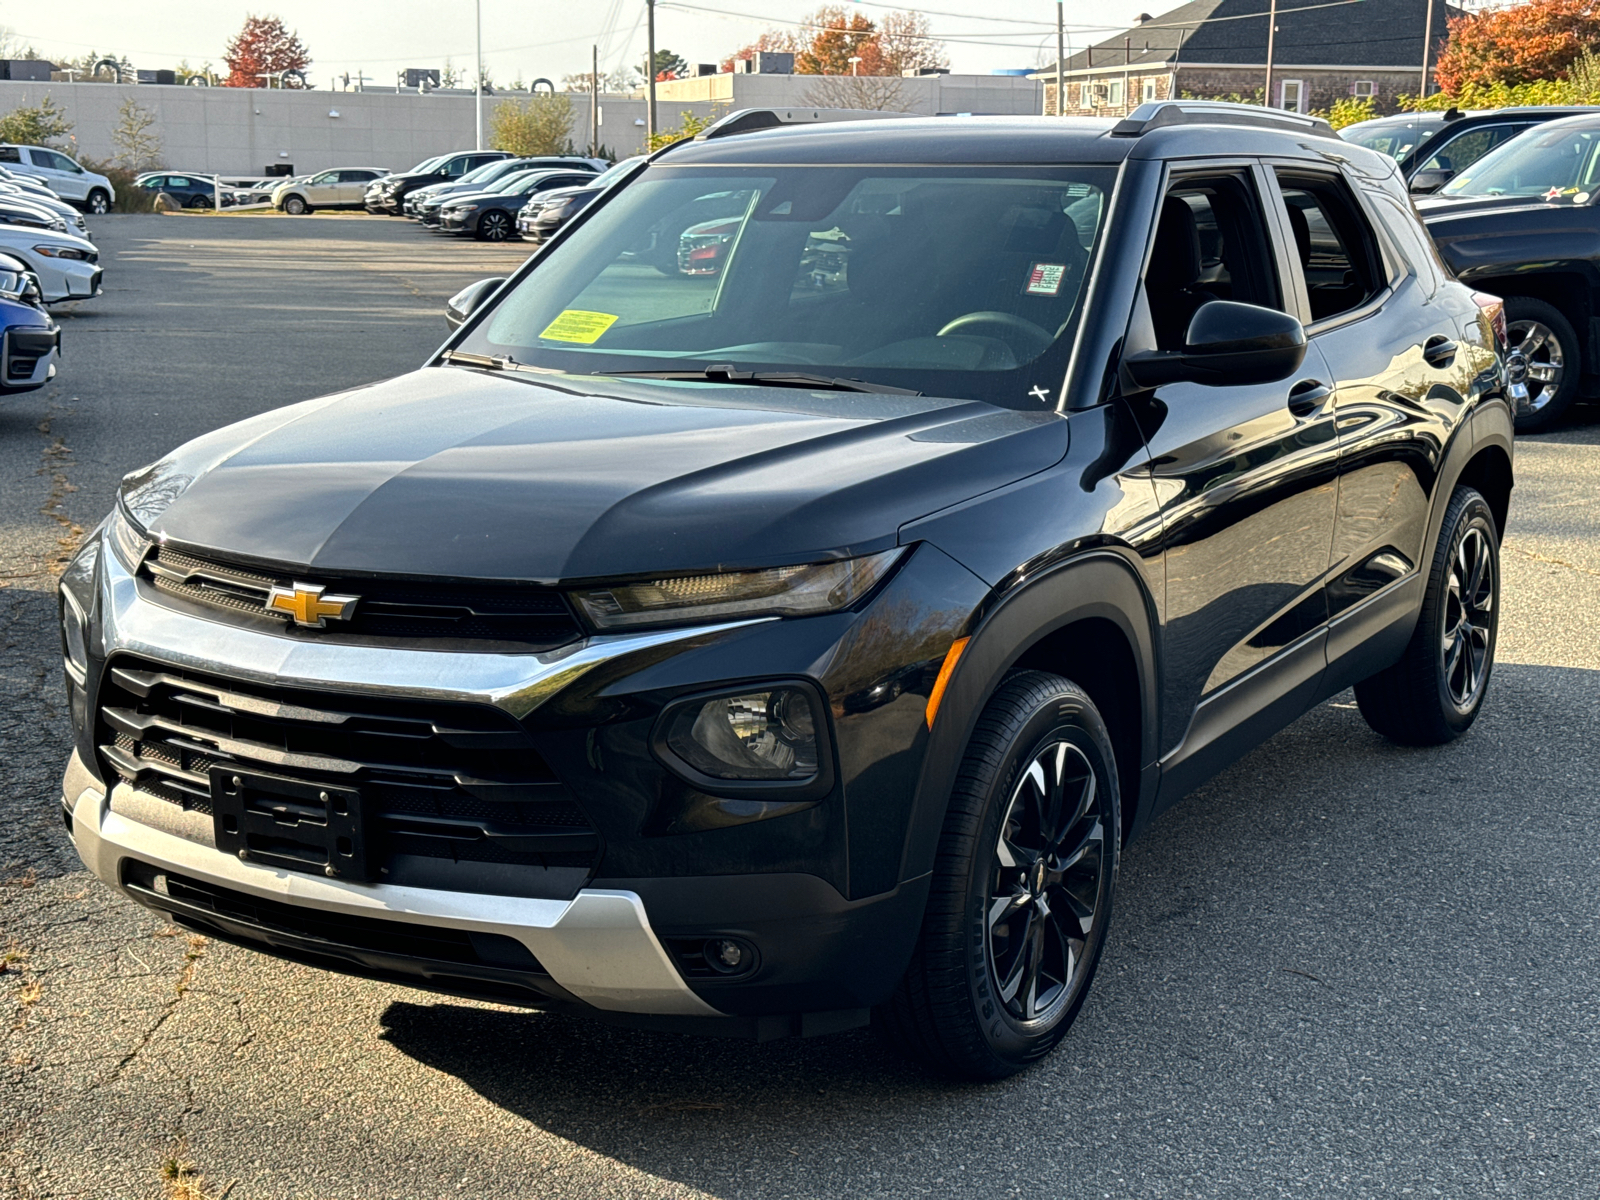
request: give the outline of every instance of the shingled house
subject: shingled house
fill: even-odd
[[[1260,100],[1266,79],[1269,0],[1194,0],[1158,16],[1142,15],[1136,25],[1067,58],[1063,75],[1066,115],[1121,116],[1150,99],[1192,98]],[[1447,20],[1462,11],[1444,0],[1278,0],[1270,104],[1301,113],[1327,108],[1337,99],[1371,96],[1381,113],[1394,110],[1398,96],[1420,91],[1427,5],[1433,5],[1431,66],[1447,39]],[[1044,84],[1044,113],[1057,113],[1055,63],[1030,75]]]

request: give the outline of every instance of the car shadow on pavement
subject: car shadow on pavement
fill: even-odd
[[[937,1194],[938,1155],[982,1154],[998,1132],[971,1124],[972,1103],[1050,1111],[1067,1125],[1029,1135],[1046,1144],[1117,1144],[1116,1162],[1167,1157],[1172,1120],[1189,1121],[1197,1104],[1234,1116],[1256,1103],[1264,1086],[1292,1099],[1271,1121],[1273,1136],[1306,1166],[1332,1144],[1355,1156],[1380,1139],[1360,1105],[1352,1105],[1336,1064],[1359,1059],[1374,1078],[1411,1094],[1406,1110],[1385,1112],[1413,1145],[1463,1135],[1437,1114],[1459,1101],[1455,1073],[1491,1072],[1511,1090],[1483,1100],[1485,1109],[1534,1084],[1549,1040],[1585,1036],[1555,1007],[1508,1040],[1476,1034],[1499,1005],[1528,1012],[1529,994],[1592,994],[1594,950],[1586,884],[1574,878],[1571,896],[1548,881],[1551,862],[1592,861],[1600,848],[1600,745],[1589,738],[1526,738],[1525,730],[1563,728],[1600,705],[1600,671],[1500,663],[1491,699],[1472,733],[1445,747],[1407,750],[1367,731],[1349,692],[1320,706],[1169,812],[1125,855],[1117,920],[1093,996],[1066,1043],[1042,1065],[1001,1084],[965,1085],[935,1081],[903,1063],[866,1032],[764,1045],[627,1031],[576,1018],[451,1004],[391,1003],[382,1015],[383,1039],[415,1060],[460,1080],[490,1103],[554,1134],[635,1168],[722,1196],[743,1190],[748,1179],[825,1189],[798,1166],[837,1175],[869,1153],[879,1164],[897,1158]],[[1415,1048],[1430,1038],[1454,1043],[1437,1064]],[[1390,996],[1427,995],[1424,1011],[1398,1011]],[[1507,979],[1508,961],[1546,964]],[[1480,915],[1486,895],[1499,897],[1492,920]]]

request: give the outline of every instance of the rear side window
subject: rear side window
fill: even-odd
[[[339,173],[339,183],[367,182],[375,178],[375,172],[362,170],[344,170]]]
[[[1367,189],[1365,193],[1370,207],[1406,266],[1430,296],[1437,291],[1441,277],[1435,249],[1409,204],[1403,205],[1388,193],[1375,189]]]
[[[1301,272],[1308,295],[1313,323],[1360,308],[1381,291],[1385,281],[1376,237],[1341,180],[1328,176],[1304,176],[1278,171],[1296,262],[1292,265]]]
[[[1481,127],[1467,131],[1441,145],[1422,165],[1421,170],[1449,170],[1458,172],[1475,162],[1491,150],[1528,128],[1527,124],[1501,124]]]
[[[0,146],[0,163],[22,163],[20,148],[13,146]]]
[[[171,176],[165,180],[167,186],[176,187],[186,187],[191,186],[191,182],[187,177]]]

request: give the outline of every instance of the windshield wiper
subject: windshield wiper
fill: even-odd
[[[456,364],[494,370],[506,370],[542,374],[561,374],[562,372],[522,363],[505,356],[491,356],[456,350],[446,350],[441,357],[446,361]]]
[[[761,372],[736,370],[733,365],[711,365],[701,370],[622,370],[597,373],[609,376],[747,384],[763,386],[916,396],[923,394],[919,391],[852,379],[797,372]]]

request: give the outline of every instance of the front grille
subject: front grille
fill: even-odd
[[[323,586],[326,594],[359,596],[350,620],[331,620],[326,628],[298,631],[320,639],[445,644],[458,641],[472,642],[475,649],[487,649],[485,642],[524,652],[550,650],[577,640],[582,632],[562,594],[551,587],[515,583],[468,583],[339,578],[271,572],[196,557],[167,547],[155,547],[140,567],[140,578],[159,593],[212,609],[242,623],[253,623],[276,629],[293,628],[290,616],[265,607],[273,586],[291,587],[297,582]]]
[[[100,756],[116,777],[150,795],[193,812],[212,814],[212,769],[251,772],[317,787],[358,788],[372,860],[381,864],[398,855],[472,863],[494,863],[544,868],[591,868],[600,842],[585,813],[539,755],[528,732],[505,712],[483,706],[388,699],[297,690],[270,690],[118,655],[108,665],[100,689],[95,738]]]

